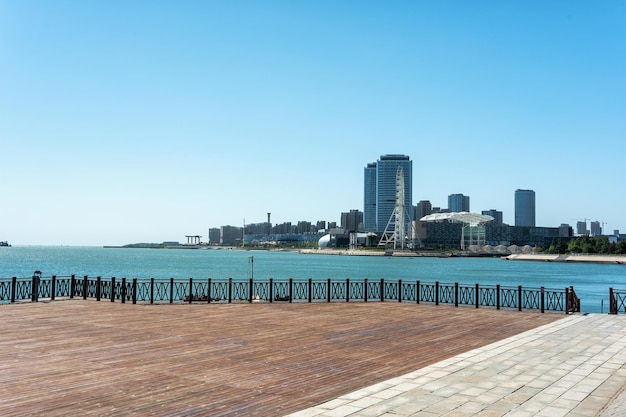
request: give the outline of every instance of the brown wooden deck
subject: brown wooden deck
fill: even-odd
[[[2,334],[0,340],[0,415],[118,415],[279,416],[323,402],[344,393],[384,380],[563,317],[555,314],[393,303],[370,303],[141,305],[76,300],[0,306]]]

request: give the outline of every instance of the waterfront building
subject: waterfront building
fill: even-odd
[[[517,189],[515,192],[515,226],[531,227],[535,227],[535,193],[533,190]]]
[[[448,196],[448,206],[449,212],[470,212],[470,200],[469,196],[465,196],[462,194],[452,194]]]
[[[492,223],[494,225],[502,225],[503,223],[503,213],[504,212],[493,209],[489,209],[491,210],[485,210],[481,212],[481,214],[486,215],[492,216],[494,219]]]
[[[243,237],[243,228],[239,227],[226,225],[227,226],[221,226],[220,231],[220,244],[225,245],[236,245],[242,241]]]
[[[404,206],[407,210],[408,223],[412,222],[413,210],[409,210],[412,206],[412,162],[407,155],[388,154],[381,156],[377,162],[368,164],[364,172],[364,225],[366,230],[382,233],[394,214],[396,203],[396,177],[398,168],[402,168],[404,184]]]
[[[220,243],[220,239],[221,233],[220,228],[210,228],[209,231],[209,244],[218,244]]]
[[[522,246],[529,245],[534,247],[539,246],[545,248],[549,247],[553,240],[560,237],[571,237],[572,232],[571,227],[567,230],[560,227],[548,228],[550,227],[538,227],[512,226],[504,224],[498,225],[490,222],[480,227],[481,239],[485,244],[493,246],[503,245],[507,246],[512,245]],[[442,248],[459,249],[462,232],[463,224],[458,222],[441,221],[443,222],[431,222],[425,223],[426,231],[426,238],[422,239],[422,244],[428,248]],[[470,244],[466,238],[466,245]]]

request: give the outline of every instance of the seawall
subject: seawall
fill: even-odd
[[[626,265],[626,256],[618,255],[594,255],[572,254],[513,254],[500,258],[504,260],[529,261],[558,262],[583,263],[614,264]]]

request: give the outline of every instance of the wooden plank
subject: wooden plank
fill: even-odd
[[[334,398],[342,394],[410,371],[563,317],[562,315],[403,303],[293,303],[135,305],[117,303],[73,300],[44,303],[28,303],[0,306],[3,330],[0,345],[0,415],[104,415],[132,413],[165,416],[179,415],[260,416],[287,414]]]

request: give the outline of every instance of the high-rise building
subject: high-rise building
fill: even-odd
[[[450,212],[470,212],[470,200],[469,196],[465,196],[462,194],[452,194],[448,196],[448,208]]]
[[[535,227],[535,193],[533,190],[517,189],[515,192],[515,226]]]
[[[503,215],[502,211],[500,211],[493,209],[489,209],[491,210],[485,210],[480,214],[492,216],[494,218],[493,222],[490,222],[491,225],[496,226],[501,226],[503,223]]]
[[[425,216],[430,214],[433,213],[433,208],[431,202],[428,200],[422,200],[417,203],[416,207],[416,211],[415,220],[418,220]]]
[[[601,225],[599,221],[591,221],[590,224],[590,231],[591,237],[598,237],[602,235],[602,230]]]
[[[377,162],[368,164],[365,169],[364,184],[364,221],[365,229],[379,232],[383,232],[387,224],[394,214],[396,198],[396,177],[398,168],[402,168],[402,176],[404,180],[404,206],[407,211],[406,220],[410,223],[413,217],[412,202],[412,162],[407,155],[388,154],[381,156]]]
[[[586,220],[584,221],[577,221],[577,225],[576,226],[578,235],[589,235],[590,232],[589,231],[587,228],[587,222]]]
[[[376,163],[368,163],[364,170],[364,224],[365,230],[372,231],[377,231],[376,208],[376,185],[377,167]]]
[[[363,214],[361,211],[354,209],[349,212],[345,212],[341,213],[341,227],[348,232],[357,232],[363,229]]]

